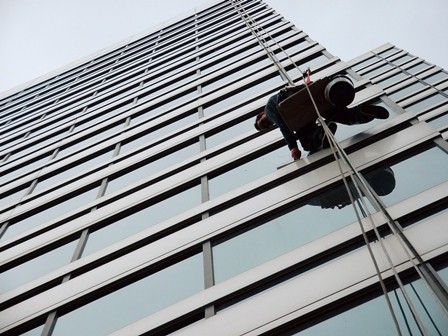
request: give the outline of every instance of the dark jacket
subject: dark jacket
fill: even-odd
[[[296,135],[290,130],[278,112],[277,105],[282,101],[294,93],[298,91],[304,87],[303,85],[298,85],[300,86],[285,88],[276,94],[270,97],[265,107],[265,112],[269,120],[278,126],[290,150],[297,147]]]

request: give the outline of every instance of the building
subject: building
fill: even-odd
[[[448,180],[448,73],[388,43],[349,62],[342,62],[260,0],[219,0],[211,3],[39,80],[1,98],[0,131],[0,332],[5,335],[97,335],[111,333],[118,335],[158,334],[201,335],[274,335],[359,334],[366,329],[377,335],[416,334],[446,335],[448,236],[447,224]],[[329,148],[292,163],[279,131],[260,133],[253,128],[254,116],[261,111],[268,97],[284,86],[288,77],[297,83],[309,66],[315,79],[343,72],[352,78],[356,91],[355,104],[369,102],[387,107],[390,118],[356,126],[340,126],[335,136],[359,174],[347,176],[366,196],[354,200],[360,221],[346,191],[337,163],[346,164],[344,159],[335,160]]]

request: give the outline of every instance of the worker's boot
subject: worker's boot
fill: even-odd
[[[362,105],[364,106],[360,106],[360,113],[364,116],[368,118],[375,119],[387,119],[389,116],[389,112],[384,107],[375,105]]]

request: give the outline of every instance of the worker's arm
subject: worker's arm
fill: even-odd
[[[298,149],[298,147],[295,134],[291,131],[289,129],[283,119],[280,115],[277,109],[278,99],[279,98],[276,94],[269,99],[265,108],[265,112],[267,116],[272,122],[278,126],[291,152],[291,155],[294,160],[300,158],[300,152]]]

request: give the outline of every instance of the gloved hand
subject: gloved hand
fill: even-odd
[[[301,155],[301,153],[299,149],[298,148],[294,148],[292,149],[291,150],[291,158],[292,156],[293,160],[297,160],[300,159]]]

